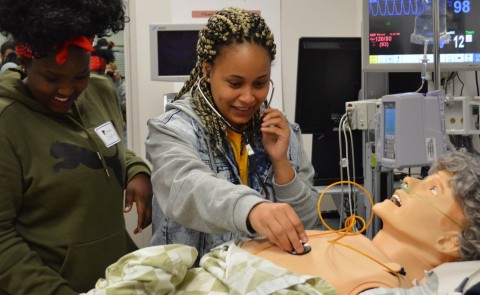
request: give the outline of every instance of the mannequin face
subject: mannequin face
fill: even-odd
[[[408,177],[404,179],[407,189],[400,189],[395,191],[392,198],[374,205],[373,210],[383,221],[383,230],[392,232],[392,235],[397,235],[399,238],[413,240],[426,246],[435,244],[442,235],[450,231],[460,231],[461,227],[455,223],[461,224],[463,216],[461,209],[453,197],[449,182],[452,176],[448,171],[439,171],[438,173],[431,175],[423,180]],[[449,215],[454,221],[444,216]]]
[[[208,63],[204,64],[203,71],[206,81],[210,83],[212,95],[215,103],[219,111],[229,123],[238,128],[249,122],[267,97],[270,84],[270,76],[271,60],[268,51],[263,47],[255,44],[247,43],[235,44],[222,48],[219,55],[215,59],[213,65]]]
[[[56,51],[43,58],[34,59],[26,65],[27,77],[25,81],[34,98],[49,110],[56,113],[61,114],[68,112],[76,98],[84,91],[88,84],[90,73],[90,54],[75,46],[70,46],[68,60],[63,64],[58,64],[55,59]]]

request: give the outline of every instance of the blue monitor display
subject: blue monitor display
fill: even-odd
[[[433,50],[433,34],[432,1],[422,0],[363,0],[363,16],[362,45],[363,55],[362,66],[365,71],[421,71],[421,63],[426,51],[428,62],[428,69],[433,70],[434,55]],[[478,15],[480,11],[480,0],[438,0],[439,22],[438,21],[439,39],[440,67],[441,71],[480,70],[480,19]]]
[[[395,152],[396,130],[396,102],[386,102],[383,104],[384,108],[384,116],[383,145],[384,149],[383,153],[383,157],[390,159],[395,159]]]
[[[385,128],[384,130],[386,136],[387,135],[395,136],[395,116],[396,112],[394,106],[390,108],[385,107]]]

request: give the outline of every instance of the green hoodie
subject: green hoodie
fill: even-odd
[[[93,288],[97,279],[104,276],[106,267],[114,262],[120,257],[136,248],[126,230],[123,212],[123,194],[126,182],[140,172],[151,174],[148,165],[140,158],[125,150],[122,141],[107,147],[94,129],[110,121],[120,136],[122,135],[122,116],[115,91],[107,77],[92,75],[87,88],[77,99],[72,108],[72,112],[66,115],[54,114],[33,99],[18,70],[10,70],[0,76],[0,289],[12,294],[73,294]]]

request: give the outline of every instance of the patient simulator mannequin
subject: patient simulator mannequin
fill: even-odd
[[[356,294],[369,289],[379,287],[411,287],[413,280],[421,280],[424,276],[424,271],[430,270],[442,263],[461,260],[479,260],[479,230],[480,218],[476,212],[480,205],[480,160],[463,151],[455,151],[447,154],[434,163],[427,178],[420,180],[408,177],[404,179],[401,189],[396,190],[391,198],[373,206],[373,212],[383,220],[383,227],[371,241],[362,234],[350,232],[308,231],[311,252],[303,255],[293,255],[278,248],[262,238],[251,240],[242,245],[243,249],[267,259],[296,273],[320,276],[337,288],[338,294]]]

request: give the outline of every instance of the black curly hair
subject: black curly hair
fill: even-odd
[[[78,36],[85,36],[89,38],[109,36],[123,30],[129,19],[125,14],[125,5],[123,0],[0,0],[0,33],[6,36],[13,36],[16,43],[28,44],[32,51],[41,55],[45,55],[54,47]]]

